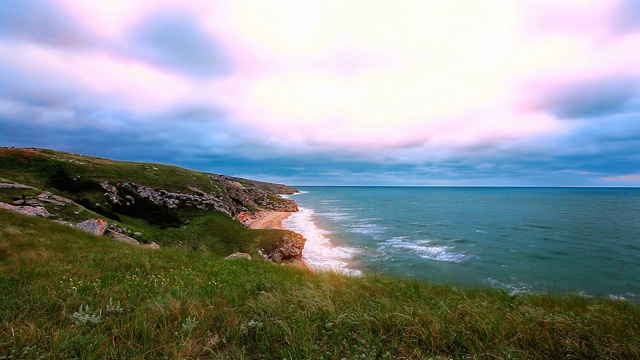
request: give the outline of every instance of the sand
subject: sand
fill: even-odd
[[[251,229],[283,229],[282,222],[284,220],[290,216],[291,212],[265,211],[256,214],[256,219],[248,221],[248,223]]]

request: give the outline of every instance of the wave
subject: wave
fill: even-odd
[[[383,234],[388,228],[380,225],[367,223],[363,223],[359,224],[354,224],[348,228],[347,232],[366,235],[376,235]]]
[[[504,282],[492,277],[486,279],[492,288],[498,289],[502,289],[506,291],[511,295],[515,295],[536,293],[531,286],[523,282],[516,282],[508,283]]]
[[[400,249],[404,251],[408,250],[414,253],[421,258],[425,259],[448,262],[453,262],[458,263],[463,261],[468,257],[464,254],[455,252],[450,247],[432,244],[430,241],[423,241],[420,243],[408,240],[408,237],[404,236],[405,237],[395,237],[386,241],[379,246],[378,251],[384,253],[391,252],[395,249]]]
[[[335,221],[344,220],[348,220],[353,218],[353,216],[347,213],[341,212],[324,212],[317,214],[322,216]]]
[[[313,222],[314,210],[300,207],[298,212],[296,212],[283,221],[283,227],[288,230],[294,231],[304,236],[307,240],[303,251],[303,259],[310,268],[316,270],[328,270],[353,275],[361,275],[360,271],[349,268],[349,262],[360,250],[355,248],[344,246],[335,246],[327,236],[330,232],[320,228]]]

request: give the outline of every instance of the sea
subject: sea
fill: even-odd
[[[285,228],[301,233],[307,240],[302,257],[311,269],[335,271],[352,275],[379,275],[469,287],[486,287],[502,289],[512,294],[528,293],[569,294],[587,297],[601,297],[640,303],[640,188],[555,188],[477,187],[299,187],[301,193],[289,197],[299,203],[300,209],[282,223]]]

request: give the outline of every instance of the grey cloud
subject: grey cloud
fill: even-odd
[[[181,11],[173,11],[165,10],[144,19],[132,29],[132,36],[134,40],[132,44],[132,52],[134,56],[140,57],[146,60],[191,76],[217,76],[227,74],[230,70],[230,62],[221,46],[215,40],[199,27],[195,18],[189,14]]]
[[[376,158],[374,153],[358,153],[348,149],[317,145],[300,150],[285,143],[278,142],[229,119],[225,112],[209,105],[193,104],[142,115],[98,105],[91,96],[79,99],[72,93],[62,93],[64,101],[44,101],[28,94],[35,89],[30,88],[21,93],[0,92],[0,144],[7,146],[38,146],[116,159],[174,164],[198,170],[279,181],[299,185],[439,185],[598,185],[602,178],[638,172],[640,161],[640,127],[638,121],[640,112],[597,118],[597,121],[575,120],[572,132],[526,139],[504,140],[488,146],[478,146],[459,149],[439,149],[428,143],[419,148],[379,149],[386,156]],[[428,160],[418,153],[446,153]]]
[[[0,73],[0,98],[11,99],[34,106],[55,106],[66,107],[70,105],[69,99],[83,97],[88,95],[81,90],[77,88],[75,84],[71,84],[53,73],[47,71],[36,69],[25,69],[1,63],[0,64],[4,69]]]
[[[640,31],[640,0],[621,0],[619,6],[612,19],[612,28],[617,33],[625,33],[629,32]]]
[[[0,3],[0,36],[10,37],[57,46],[68,47],[84,47],[95,41],[91,34],[86,29],[82,27],[68,14],[48,1],[42,0],[5,0]]]
[[[542,102],[542,107],[559,117],[566,119],[585,118],[590,118],[613,114],[625,111],[626,106],[640,95],[640,79],[636,77],[629,77],[618,76],[602,78],[591,79],[580,82],[567,85],[547,94]]]

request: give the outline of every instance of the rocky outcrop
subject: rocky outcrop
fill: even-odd
[[[50,203],[56,206],[64,206],[72,202],[72,200],[61,196],[51,194],[50,192],[44,192],[39,195],[38,196],[38,200],[42,202],[45,202]]]
[[[0,189],[9,189],[26,190],[30,190],[34,188],[26,185],[14,183],[0,183]]]
[[[250,222],[255,219],[256,219],[256,215],[252,213],[247,211],[243,211],[243,212],[238,213],[235,218],[246,227],[249,228],[250,226]]]
[[[140,243],[135,239],[128,236],[112,230],[107,230],[107,236],[108,236],[118,241],[126,243],[132,245],[140,245]]]
[[[300,234],[293,232],[289,232],[288,234],[283,236],[280,242],[277,243],[274,249],[266,252],[266,257],[271,260],[277,263],[282,263],[298,261],[302,260],[302,253],[306,239]]]
[[[22,206],[41,206],[41,203],[38,201],[34,199],[23,198],[23,199],[14,200],[13,203],[13,205]]]
[[[234,182],[241,184],[245,184],[250,187],[254,187],[270,193],[284,195],[290,195],[295,194],[299,192],[298,190],[292,187],[286,185],[273,183],[264,182],[253,180],[233,177],[229,176],[221,175],[210,175],[212,178]]]
[[[283,194],[288,194],[297,192],[297,190],[283,185],[266,183],[250,180],[218,175],[209,175],[212,180],[214,180],[223,186],[226,193],[233,201],[241,204],[245,208],[256,208],[280,211],[294,212],[298,210],[297,204],[292,200],[283,198],[278,195]]]
[[[107,228],[107,221],[100,219],[91,219],[78,223],[76,226],[76,228],[93,234],[99,236],[103,235]]]
[[[250,255],[246,253],[242,253],[238,252],[239,253],[234,253],[226,257],[225,259],[229,260],[238,259],[246,259],[251,260],[251,256]]]
[[[298,211],[297,205],[294,201],[280,197],[275,193],[252,187],[248,187],[239,182],[235,181],[223,176],[210,175],[211,179],[216,181],[220,186],[220,193],[208,193],[196,187],[189,187],[190,193],[168,191],[163,189],[154,188],[130,182],[122,182],[115,185],[105,182],[99,183],[112,205],[123,206],[133,206],[138,198],[144,198],[157,205],[169,208],[186,207],[193,207],[205,210],[213,210],[221,212],[233,217],[244,212],[250,213],[250,209],[267,209],[279,211]]]
[[[16,206],[0,202],[0,208],[9,210],[23,214],[33,216],[37,216],[48,217],[52,216],[44,207],[36,205],[30,206]]]

